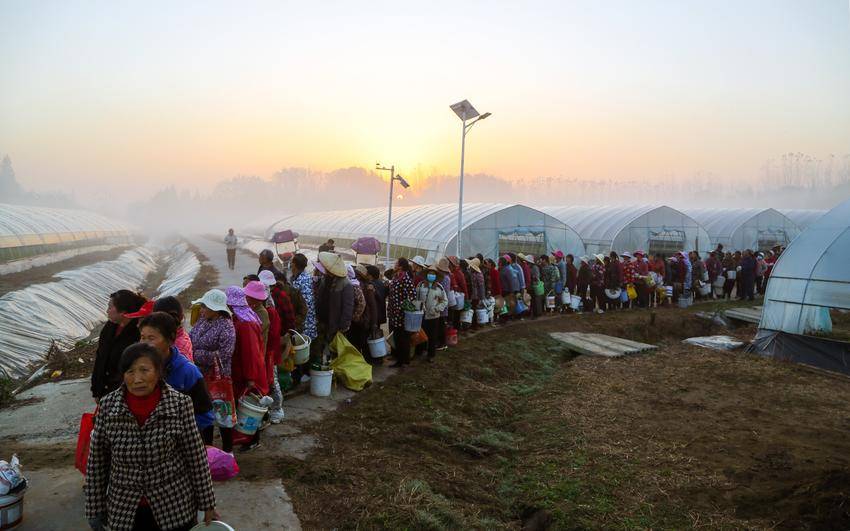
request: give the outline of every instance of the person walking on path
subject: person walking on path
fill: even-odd
[[[235,263],[236,251],[238,247],[238,239],[234,232],[234,229],[230,228],[227,235],[225,236],[224,241],[226,248],[227,259],[228,267],[231,271],[235,269]]]

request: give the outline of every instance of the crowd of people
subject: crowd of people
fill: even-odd
[[[684,297],[733,297],[752,300],[755,292],[762,293],[780,249],[771,250],[766,256],[750,251],[727,253],[720,245],[704,259],[694,252],[665,256],[638,251],[576,257],[558,251],[541,257],[509,252],[496,258],[443,256],[431,264],[422,257],[400,258],[386,271],[373,264],[347,264],[329,240],[311,264],[305,255],[297,252],[282,265],[270,248],[259,253],[257,271],[244,276],[242,285],[210,290],[192,303],[189,332],[184,329],[184,308],[174,296],[150,301],[127,289],[111,294],[107,310],[108,321],[101,331],[90,387],[98,406],[90,446],[85,488],[87,518],[94,529],[190,529],[200,510],[206,522],[218,517],[204,448],[214,444],[217,430],[223,451],[249,451],[260,445],[260,429],[249,437],[235,431],[232,415],[216,411],[209,389],[213,383],[219,391],[224,381],[234,401],[247,394],[260,396],[268,408],[267,423],[283,421],[283,393],[310,380],[310,367],[328,355],[327,347],[339,332],[373,365],[384,361],[369,355],[369,342],[391,334],[393,367],[403,368],[419,357],[428,362],[457,341],[458,333],[517,319],[536,318],[548,312],[594,312],[663,306]],[[310,359],[296,363],[295,341],[310,341]],[[412,331],[404,319],[409,311],[422,312],[421,330]],[[228,267],[234,267],[233,240],[228,234]]]

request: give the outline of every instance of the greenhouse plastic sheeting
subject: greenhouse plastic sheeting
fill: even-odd
[[[155,267],[154,251],[147,248],[139,248],[124,252],[118,259],[59,273],[59,281],[31,286],[0,297],[0,372],[10,376],[24,376],[30,364],[41,359],[49,349],[51,342],[55,341],[60,348],[70,348],[77,340],[87,337],[96,325],[105,320],[106,302],[110,293],[123,288],[137,288]]]
[[[138,289],[147,277],[157,266],[157,248],[142,247],[124,252],[119,258],[64,272],[58,274],[60,281],[30,286],[0,297],[0,374],[16,377],[26,375],[31,365],[43,358],[53,341],[62,349],[71,348],[75,342],[88,336],[97,325],[105,320],[108,295],[120,289]],[[191,284],[199,267],[196,257],[183,245],[179,245],[165,258],[169,264],[166,278],[159,287],[159,296],[176,295]]]
[[[165,257],[165,261],[170,264],[166,273],[165,279],[157,289],[158,297],[175,296],[181,293],[193,282],[199,271],[201,266],[196,256],[184,243],[180,243],[173,248],[169,254]]]
[[[128,226],[95,213],[79,210],[4,204],[0,204],[0,248],[8,248],[38,245],[45,245],[112,237],[124,237],[129,236]]]
[[[762,209],[745,209],[723,208],[697,209],[686,208],[682,211],[701,224],[707,230],[712,242],[712,248],[722,243],[725,251],[743,250],[748,249],[758,250],[778,244],[785,246],[793,240],[800,232],[799,227],[789,218],[772,208]]]

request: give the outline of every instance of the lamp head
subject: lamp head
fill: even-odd
[[[478,120],[482,120],[488,118],[493,113],[487,112],[483,114],[478,118]]]
[[[410,185],[409,184],[402,176],[398,175],[395,177],[403,187],[404,189],[409,188]]]

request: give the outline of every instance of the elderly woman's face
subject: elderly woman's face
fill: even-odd
[[[140,334],[140,341],[149,345],[156,349],[164,361],[170,356],[172,342],[162,335],[159,329],[149,326],[141,327]]]
[[[151,360],[146,357],[140,357],[134,361],[130,368],[124,373],[123,378],[128,391],[135,396],[142,397],[150,395],[154,390],[161,377]]]

